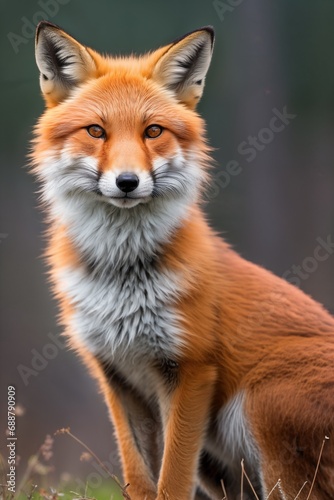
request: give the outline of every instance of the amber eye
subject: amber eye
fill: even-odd
[[[160,126],[155,124],[147,127],[145,131],[145,137],[154,139],[160,136],[163,130],[164,129]]]
[[[86,128],[89,134],[94,138],[105,138],[106,134],[104,129],[98,125],[94,125],[91,125]]]

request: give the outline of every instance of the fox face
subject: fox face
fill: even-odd
[[[105,58],[83,46],[56,26],[43,21],[38,28],[36,38],[36,60],[41,73],[40,81],[47,108],[37,127],[35,154],[36,172],[43,184],[43,197],[59,217],[64,211],[63,203],[83,201],[99,204],[107,209],[131,209],[140,205],[149,205],[148,211],[171,210],[175,214],[182,213],[199,198],[206,180],[208,148],[203,137],[203,122],[194,110],[203,90],[205,75],[210,62],[213,43],[213,31],[209,28],[203,28],[166,47],[141,58]]]

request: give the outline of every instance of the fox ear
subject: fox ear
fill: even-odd
[[[212,27],[208,26],[195,31],[188,34],[171,44],[158,60],[153,71],[152,78],[174,92],[179,100],[191,108],[195,108],[203,92],[205,79],[211,60],[214,42],[214,31]]]
[[[40,86],[45,99],[48,106],[54,106],[66,98],[74,87],[78,85],[95,74],[96,68],[94,60],[88,49],[58,27],[46,21],[41,21],[37,27],[36,33],[35,48],[36,63],[40,71]]]

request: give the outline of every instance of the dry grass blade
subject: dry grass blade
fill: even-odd
[[[305,486],[308,482],[309,481],[305,481],[301,488],[300,489],[297,495],[294,500],[297,500]]]
[[[3,487],[5,487],[6,483],[6,479],[7,465],[4,458],[0,452],[0,485]]]
[[[35,468],[38,463],[40,455],[40,449],[35,455],[31,456],[29,460],[28,459],[28,464],[26,469],[20,482],[16,490],[17,492],[14,498],[18,498],[20,494],[20,493],[24,488],[26,484],[29,480]]]
[[[228,500],[228,498],[224,482],[221,478],[221,484],[224,496],[222,500]]]
[[[241,500],[243,500],[244,486],[244,472],[243,474],[244,468],[244,459],[242,459],[241,463],[241,467],[242,471],[241,476],[240,493],[240,496]]]
[[[274,492],[277,487],[278,489],[278,487],[280,483],[280,478],[275,485],[273,487],[266,498],[266,500],[268,500],[273,492]]]
[[[323,440],[316,468],[315,472],[311,486],[309,493],[306,499],[307,500],[309,500],[310,497],[315,483],[319,467],[323,451],[324,447],[326,441],[329,440],[329,437],[325,436],[324,440]]]
[[[7,482],[7,475],[6,477],[7,469],[7,465],[1,453],[0,454],[0,499],[5,499],[10,500],[14,498],[14,493],[12,493],[6,488],[8,487]]]
[[[30,492],[27,496],[27,498],[28,500],[32,500],[34,494],[37,488],[37,485],[32,485],[31,488]]]
[[[247,474],[244,467],[244,460],[242,460],[241,465],[242,469],[242,473],[246,479],[256,499],[256,500],[260,500],[250,480],[250,479]]]
[[[44,472],[41,471],[42,466],[40,462],[40,458],[42,457],[44,461],[49,461],[53,454],[52,450],[53,440],[51,436],[47,435],[44,441],[36,453],[29,458],[27,465],[20,482],[16,489],[16,492],[13,496],[14,500],[18,500],[20,496],[24,491],[24,488],[28,486],[28,482],[32,479],[33,473],[36,472],[39,474],[46,474],[45,470],[46,471],[51,469],[44,468]],[[24,493],[28,500],[32,500],[38,485],[30,484],[30,493]]]
[[[53,434],[56,436],[60,434],[66,434],[68,435],[79,444],[88,452],[92,455],[102,468],[114,481],[120,489],[124,498],[127,500],[131,500],[131,496],[127,493],[126,489],[129,485],[122,486],[117,477],[109,471],[109,470],[93,451],[82,441],[77,437],[71,433],[70,428],[63,428],[58,430]]]
[[[75,498],[71,499],[74,500],[98,500],[94,497],[92,497],[88,496],[88,482],[86,482],[85,487],[84,495],[82,496],[81,494],[74,491],[70,491],[71,494],[75,495]],[[111,495],[110,500],[113,500],[113,495]]]

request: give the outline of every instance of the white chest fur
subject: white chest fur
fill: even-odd
[[[81,218],[71,217],[67,221],[70,237],[83,257],[81,265],[60,269],[57,274],[60,289],[65,293],[75,310],[70,326],[73,333],[95,355],[107,361],[126,359],[126,363],[137,363],[140,357],[175,357],[182,346],[182,334],[175,306],[181,289],[181,277],[158,264],[157,258],[162,240],[170,236],[171,228],[166,224],[161,228],[162,221],[144,206],[139,220],[131,217],[129,211],[114,210],[110,208],[109,217],[95,204],[83,204],[78,207],[78,200],[68,200],[69,205],[63,213],[75,215],[80,207]]]
[[[63,269],[59,276],[61,286],[75,307],[75,313],[72,319],[74,334],[78,335],[80,339],[94,354],[107,360],[117,357],[123,357],[127,351],[135,353],[139,356],[145,354],[154,355],[161,351],[165,352],[166,356],[176,354],[177,350],[181,343],[180,332],[173,303],[175,302],[178,285],[177,276],[164,272],[158,271],[153,264],[148,264],[145,268],[140,262],[124,268],[119,268],[114,272],[99,274],[88,270],[83,267]]]

